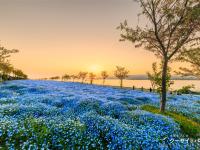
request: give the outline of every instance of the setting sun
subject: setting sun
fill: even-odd
[[[102,71],[102,67],[99,65],[93,64],[95,65],[91,65],[88,69],[89,72],[98,73],[100,73]]]

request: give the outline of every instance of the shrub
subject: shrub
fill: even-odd
[[[185,94],[189,94],[193,91],[190,90],[194,88],[194,85],[186,85],[188,86],[184,86],[176,92],[179,92],[177,93]]]

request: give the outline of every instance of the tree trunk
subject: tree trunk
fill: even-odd
[[[120,88],[124,87],[123,86],[123,79],[120,79]]]
[[[103,86],[105,83],[105,79],[103,79]]]
[[[163,63],[162,74],[162,84],[161,95],[160,108],[160,112],[165,112],[165,108],[166,102],[167,96],[166,98],[167,94],[166,80],[167,76],[167,69],[168,63],[166,59],[165,59]]]

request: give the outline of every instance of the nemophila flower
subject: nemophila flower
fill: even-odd
[[[159,96],[155,94],[134,90],[123,90],[106,87],[92,85],[87,85],[76,83],[66,83],[51,81],[34,81],[29,80],[25,81],[9,81],[0,85],[0,141],[4,149],[55,149],[59,150],[66,149],[78,149],[82,150],[93,149],[125,150],[140,149],[172,149],[176,150],[189,149],[194,149],[196,146],[186,142],[181,142],[174,139],[175,135],[179,137],[183,136],[180,130],[179,125],[170,118],[140,110],[140,106],[147,103],[153,105],[158,106],[159,102]],[[200,96],[195,96],[181,95],[183,96],[170,97],[167,103],[167,109],[181,113],[192,118],[199,119],[199,102]]]

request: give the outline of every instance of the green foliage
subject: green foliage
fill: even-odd
[[[193,138],[199,138],[200,136],[200,124],[197,122],[180,114],[174,113],[176,112],[165,111],[165,113],[161,113],[159,109],[160,108],[158,108],[154,106],[149,105],[146,105],[142,106],[142,108],[143,110],[151,112],[156,114],[160,114],[171,117],[172,118],[178,123],[179,123],[180,126],[183,132],[189,136]]]
[[[161,63],[160,68],[158,68],[157,63],[153,63],[152,66],[152,73],[148,72],[147,73],[148,79],[150,80],[152,87],[152,89],[158,91],[156,92],[161,93],[162,87],[162,65]],[[172,70],[168,67],[166,79],[167,90],[169,90],[170,86],[175,82],[171,81],[171,76],[170,71]]]
[[[176,92],[184,94],[189,94],[193,91],[190,90],[194,88],[194,85],[186,85],[188,86],[184,86]]]

